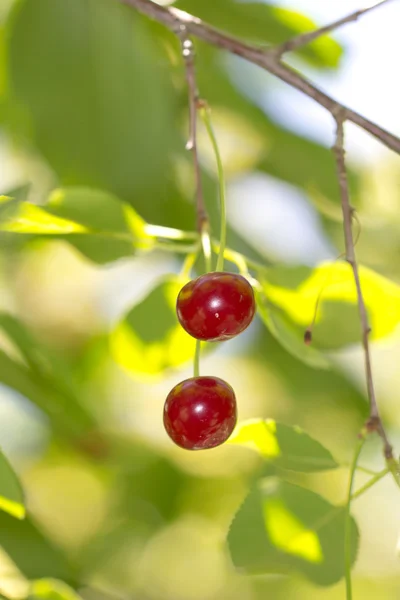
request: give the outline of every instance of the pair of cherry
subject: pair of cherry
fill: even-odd
[[[180,447],[192,450],[206,449],[216,447],[227,440],[235,427],[237,419],[237,410],[235,394],[231,386],[220,378],[208,376],[196,376],[185,380],[174,387],[167,397],[164,408],[164,426],[171,439]],[[212,272],[201,276],[187,283],[178,294],[176,309],[179,322],[190,335],[200,341],[216,342],[231,339],[245,330],[253,319],[256,309],[254,293],[250,283],[239,274],[224,272]]]

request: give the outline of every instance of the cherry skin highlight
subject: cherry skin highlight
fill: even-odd
[[[188,379],[176,385],[168,395],[165,403],[163,419],[165,428],[172,441],[182,448],[190,450],[209,449],[220,445],[228,439],[236,425],[237,417],[237,410],[235,394],[231,386],[220,378],[207,376],[200,376]]]
[[[250,284],[243,276],[234,273],[220,272],[212,272],[201,276],[187,283],[178,294],[176,309],[179,322],[190,335],[199,340],[208,341],[224,341],[236,336],[247,328],[253,319],[256,309],[254,293]]]

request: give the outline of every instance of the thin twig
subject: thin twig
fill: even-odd
[[[353,493],[351,497],[351,501],[355,500],[356,499],[362,495],[390,472],[390,470],[388,467],[377,473],[365,484],[354,493]]]
[[[359,114],[336,101],[298,73],[280,61],[273,53],[269,53],[262,48],[244,43],[215,29],[198,18],[172,7],[165,7],[148,0],[119,0],[151,18],[157,20],[175,32],[182,26],[186,27],[187,32],[210,44],[246,59],[247,61],[257,65],[312,99],[325,108],[333,115],[341,113],[344,120],[351,121],[378,139],[387,147],[400,154],[400,139]]]
[[[327,25],[310,32],[299,35],[267,51],[273,53],[277,58],[281,58],[284,54],[298,49],[312,42],[320,37],[329,33],[348,23],[356,21],[363,15],[393,0],[382,0],[374,5],[354,12]]]
[[[343,218],[346,258],[352,269],[356,287],[358,310],[361,322],[362,336],[362,341],[364,350],[367,390],[370,406],[370,414],[367,426],[368,431],[376,431],[381,437],[384,443],[384,450],[386,459],[389,460],[393,458],[392,448],[389,442],[382,424],[377,403],[373,379],[369,339],[370,330],[365,302],[363,296],[358,267],[355,254],[352,226],[353,214],[354,210],[351,205],[345,160],[344,139],[344,131],[343,116],[339,113],[336,117],[337,130],[336,135],[336,141],[333,149],[336,159],[337,173],[340,191]]]
[[[186,79],[187,79],[189,98],[189,138],[185,148],[192,152],[195,177],[195,187],[197,223],[197,228],[200,234],[206,228],[208,228],[208,217],[204,201],[201,171],[198,153],[197,140],[197,115],[198,93],[196,82],[194,58],[194,50],[192,41],[188,38],[186,28],[183,24],[179,30],[182,42],[182,53],[185,63]]]

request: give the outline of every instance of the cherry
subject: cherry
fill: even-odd
[[[218,446],[227,440],[231,434],[236,424],[237,416],[236,398],[232,387],[220,378],[207,376],[201,376],[187,379],[176,385],[167,396],[164,408],[164,426],[171,439],[180,447],[191,450],[209,449]]]
[[[256,309],[254,293],[250,284],[243,276],[234,273],[220,272],[212,272],[201,276],[187,283],[181,290],[178,295],[176,308],[179,321],[183,328],[192,336],[197,339],[207,341],[221,341],[229,339],[237,335],[246,329],[252,321]]]

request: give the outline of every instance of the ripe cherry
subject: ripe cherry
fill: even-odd
[[[205,341],[221,341],[229,339],[237,335],[246,329],[252,321],[256,309],[254,293],[250,284],[243,276],[234,273],[218,272],[212,272],[201,276],[187,283],[181,290],[178,295],[176,308],[179,321],[183,328],[194,338]]]
[[[171,439],[180,447],[191,450],[209,449],[218,446],[227,440],[235,427],[237,419],[237,410],[235,394],[231,386],[220,378],[207,376],[200,376],[185,380],[174,387],[167,397],[164,408],[164,426]]]

